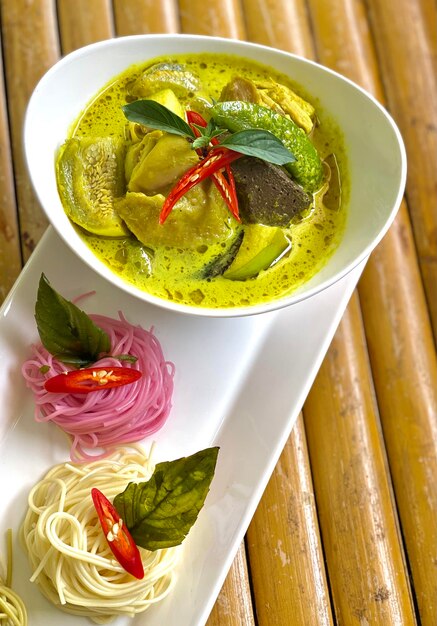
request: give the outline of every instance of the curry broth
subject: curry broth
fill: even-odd
[[[167,247],[149,250],[134,237],[115,239],[96,236],[80,231],[81,236],[97,257],[121,277],[138,288],[158,297],[184,304],[215,308],[237,307],[258,304],[289,294],[313,276],[326,262],[338,245],[344,231],[346,211],[347,179],[346,161],[339,128],[330,120],[326,119],[322,107],[286,77],[272,69],[251,61],[231,56],[208,54],[197,55],[191,54],[157,58],[143,66],[131,67],[103,89],[86,108],[76,123],[70,136],[91,137],[112,136],[126,138],[127,123],[121,108],[126,102],[126,87],[136,79],[144,69],[158,62],[168,62],[185,64],[200,77],[203,92],[217,101],[225,84],[236,74],[255,80],[271,78],[290,87],[315,106],[319,122],[311,137],[322,159],[334,152],[340,169],[342,202],[337,210],[327,209],[316,194],[313,208],[286,229],[292,243],[291,250],[268,270],[263,271],[255,278],[244,281],[233,281],[220,276],[208,280],[196,278],[196,272],[223,250],[220,243],[191,250]],[[183,105],[188,105],[193,95],[189,94],[186,101],[180,98]]]

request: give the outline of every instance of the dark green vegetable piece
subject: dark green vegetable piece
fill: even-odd
[[[130,532],[136,544],[151,551],[180,545],[195,522],[207,496],[214,473],[219,449],[216,446],[177,460],[157,464],[154,472],[149,481],[140,483],[129,483],[125,491],[115,497],[114,505]]]
[[[290,242],[280,228],[257,225],[246,227],[244,244],[248,243],[247,247],[240,249],[241,253],[237,254],[235,261],[224,274],[224,277],[230,280],[243,281],[257,276],[261,271],[266,270],[284,254],[291,246]]]
[[[309,207],[312,201],[312,196],[304,191],[289,175],[283,168],[256,158],[244,157],[235,161],[231,166],[235,180],[240,213],[243,223],[259,223],[271,226],[279,226],[284,227],[288,225],[293,217]]]
[[[296,156],[296,161],[288,163],[285,166],[297,182],[302,186],[305,191],[314,192],[321,187],[323,176],[323,166],[316,149],[304,131],[291,120],[268,108],[251,102],[235,101],[217,102],[211,109],[212,118],[219,126],[227,128],[232,132],[236,132],[255,128],[269,131],[281,140],[286,148]]]
[[[216,257],[203,268],[200,274],[200,278],[206,279],[210,279],[223,274],[232,263],[236,256],[243,240],[244,232],[242,229],[236,232],[236,236],[231,240],[230,244],[224,252]]]
[[[43,273],[40,278],[35,309],[35,317],[40,339],[45,348],[61,362],[82,367],[94,362],[104,353],[109,353],[111,347],[109,337],[106,332],[94,324],[88,315],[71,302],[65,299],[52,288],[46,277]]]

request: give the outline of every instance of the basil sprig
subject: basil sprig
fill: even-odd
[[[151,551],[178,545],[182,542],[195,522],[207,496],[214,473],[219,449],[218,447],[211,447],[184,458],[157,464],[154,473],[148,481],[139,483],[129,483],[124,492],[117,495],[114,500],[114,505],[130,532],[136,544]]]
[[[101,355],[109,352],[111,347],[109,337],[106,332],[94,324],[88,315],[74,304],[64,298],[53,289],[45,275],[43,273],[40,278],[35,309],[35,318],[40,339],[45,348],[56,358],[61,362],[79,367],[84,367],[96,361]]]
[[[211,120],[206,127],[196,126],[200,133],[200,137],[196,138],[193,130],[183,119],[161,104],[151,100],[137,100],[122,107],[127,120],[149,127],[185,137],[192,143],[194,149],[208,146],[212,138],[217,137],[219,144],[242,154],[257,157],[265,161],[280,165],[293,162],[297,159],[284,145],[281,140],[269,131],[255,128],[243,130],[235,133],[230,133],[229,129],[219,127]]]
[[[174,134],[187,137],[193,140],[196,138],[194,132],[184,120],[169,109],[163,105],[152,100],[137,100],[122,107],[123,112],[128,120],[154,129],[161,130]]]

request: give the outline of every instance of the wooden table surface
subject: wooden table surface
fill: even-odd
[[[437,626],[437,363],[436,359],[437,311],[437,7],[434,0],[179,0],[0,0],[2,49],[0,91],[0,298],[4,299],[48,224],[32,192],[23,159],[22,128],[26,105],[37,80],[62,55],[88,43],[118,35],[170,32],[194,33],[246,39],[303,55],[341,72],[374,94],[390,111],[402,131],[408,154],[409,170],[405,199],[393,226],[370,259],[334,339],[298,421],[280,459],[210,617],[207,626],[301,626],[356,625],[407,626],[411,624]]]

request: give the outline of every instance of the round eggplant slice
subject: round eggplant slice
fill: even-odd
[[[65,212],[72,221],[87,231],[99,235],[111,237],[117,237],[127,235],[128,231],[124,223],[114,209],[114,199],[124,194],[125,190],[124,171],[124,142],[109,138],[72,138],[63,145],[57,167],[58,188]]]

